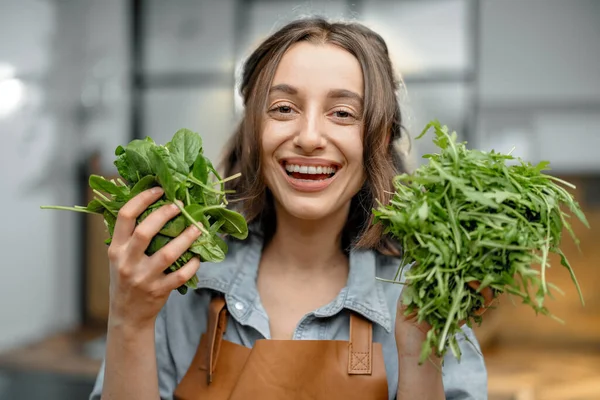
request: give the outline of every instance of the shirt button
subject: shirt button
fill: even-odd
[[[235,304],[235,308],[240,311],[244,309],[244,304],[240,302],[238,302]]]

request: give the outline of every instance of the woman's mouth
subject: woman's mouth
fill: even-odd
[[[282,168],[282,172],[290,186],[296,190],[302,192],[318,192],[324,190],[334,181],[341,167],[333,164],[327,164],[326,161],[321,165],[313,163],[309,165],[295,160],[291,162],[283,161],[281,164]]]
[[[338,169],[337,167],[324,165],[319,166],[315,165],[310,165],[292,164],[284,163],[284,168],[288,176],[296,180],[309,181],[321,181],[329,179],[334,176]]]

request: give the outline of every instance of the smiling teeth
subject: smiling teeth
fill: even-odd
[[[286,164],[285,167],[286,171],[291,172],[298,172],[304,174],[334,174],[338,169],[334,167],[320,166],[311,166],[292,164]]]

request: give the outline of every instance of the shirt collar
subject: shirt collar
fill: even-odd
[[[229,249],[226,259],[220,263],[203,263],[198,272],[198,289],[211,289],[223,293],[230,313],[241,323],[245,323],[252,309],[261,308],[256,282],[263,244],[263,237],[260,232],[252,231],[243,242],[233,240],[229,242]],[[391,332],[392,320],[381,283],[376,280],[377,258],[373,251],[361,250],[350,251],[349,258],[349,273],[346,287],[341,291],[334,301],[316,310],[315,317],[330,317],[345,309],[353,311],[360,314],[369,320],[383,327],[387,332]]]

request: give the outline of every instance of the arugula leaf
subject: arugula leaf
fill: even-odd
[[[544,304],[552,284],[546,282],[545,271],[549,266],[549,253],[559,254],[562,265],[568,269],[583,304],[583,297],[573,270],[559,247],[564,230],[578,243],[567,218],[566,208],[587,227],[587,221],[579,205],[568,191],[558,184],[573,188],[569,183],[543,173],[549,166],[549,162],[541,162],[535,166],[511,155],[468,149],[465,143],[458,143],[456,134],[435,120],[426,125],[419,138],[433,127],[435,136],[433,141],[440,152],[424,156],[429,161],[411,174],[397,175],[393,182],[395,190],[391,199],[373,210],[374,223],[382,225],[385,233],[398,240],[403,247],[404,263],[409,262],[414,266],[404,275],[404,285],[402,299],[408,315],[416,313],[419,321],[426,321],[432,326],[422,346],[421,363],[432,353],[442,357],[449,348],[457,358],[461,355],[454,335],[461,333],[460,321],[481,323],[482,319],[476,312],[484,303],[480,292],[465,286],[467,282],[479,281],[482,287],[490,287],[496,296],[505,292],[519,297],[537,313],[553,317]],[[401,265],[396,276],[401,276]]]

